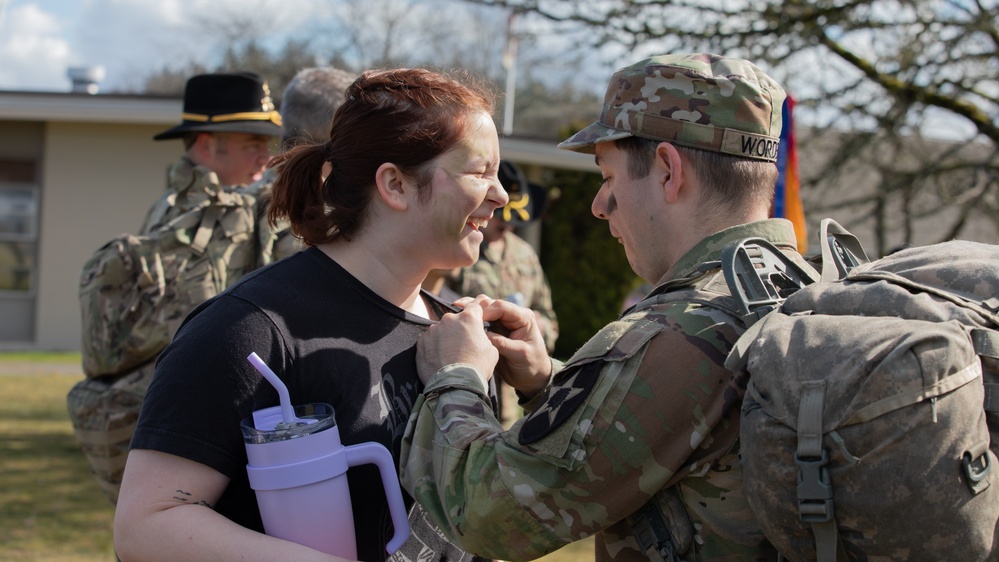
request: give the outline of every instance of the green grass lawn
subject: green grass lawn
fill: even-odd
[[[80,354],[75,352],[21,352],[5,351],[0,353],[0,363],[12,363],[16,362],[35,363],[50,363],[80,365],[81,361]]]
[[[82,562],[115,560],[112,541],[113,508],[89,473],[87,462],[76,444],[66,407],[66,394],[83,376],[65,373],[67,365],[80,365],[79,354],[51,353],[16,353],[0,352],[0,507],[0,558],[6,562]],[[547,562],[593,561],[592,538],[570,545],[540,560]],[[16,366],[23,366],[32,374],[19,374]],[[48,371],[43,367],[48,364],[64,367]]]
[[[114,561],[112,541],[113,508],[89,473],[88,464],[77,446],[66,409],[66,394],[82,375],[36,372],[30,375],[0,373],[0,507],[0,558],[9,561]],[[0,362],[33,363],[79,363],[79,354],[19,354],[1,353]]]

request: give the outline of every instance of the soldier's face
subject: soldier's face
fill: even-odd
[[[657,215],[661,192],[656,186],[654,177],[650,174],[643,178],[632,178],[628,166],[628,154],[611,142],[596,143],[596,161],[601,171],[603,182],[591,205],[591,211],[596,217],[607,221],[611,234],[623,245],[631,267],[639,276],[651,282],[657,281],[662,270],[659,249],[665,236],[663,232],[657,232],[658,219]]]
[[[507,232],[513,230],[513,225],[497,217],[501,213],[496,213],[485,228],[482,229],[484,239],[487,244],[497,241]]]
[[[267,163],[271,157],[270,146],[271,137],[240,133],[213,133],[210,154],[210,161],[205,164],[218,175],[220,183],[224,185],[247,185],[260,179]]]

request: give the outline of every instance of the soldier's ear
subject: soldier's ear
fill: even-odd
[[[196,134],[194,141],[187,150],[188,157],[196,164],[210,168],[213,168],[217,142],[217,137],[210,133],[202,132]]]
[[[194,146],[200,150],[204,151],[213,149],[217,139],[213,134],[205,132],[197,134],[195,139]]]
[[[683,186],[684,173],[682,160],[678,151],[671,143],[662,142],[657,146],[652,173],[656,175],[657,182],[662,188],[664,197],[667,203],[676,203],[680,197]]]

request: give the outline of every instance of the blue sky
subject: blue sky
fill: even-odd
[[[0,0],[0,90],[67,91],[70,87],[66,69],[76,66],[102,65],[106,73],[103,90],[139,87],[145,74],[168,64],[204,55],[197,50],[217,46],[217,41],[199,39],[197,23],[220,10],[253,10],[277,5],[290,8],[281,10],[283,29],[293,30],[330,3],[317,0],[287,0],[279,4],[265,0]]]
[[[5,62],[0,68],[0,89],[12,90],[67,91],[70,85],[66,69],[75,66],[100,65],[105,67],[108,85],[126,86],[133,76],[151,61],[163,57],[169,49],[161,48],[169,39],[169,25],[152,25],[154,21],[169,22],[169,3],[109,0],[0,0],[0,56]]]
[[[266,45],[283,45],[288,38],[319,37],[338,53],[352,52],[360,60],[352,62],[364,67],[364,57],[377,53],[384,38],[379,31],[389,19],[398,18],[393,45],[397,56],[402,53],[432,61],[434,47],[469,49],[464,54],[491,57],[489,61],[497,66],[505,34],[506,14],[499,9],[482,9],[489,21],[476,19],[469,4],[448,0],[449,8],[442,11],[442,0],[0,0],[0,90],[69,91],[71,84],[66,72],[69,67],[103,65],[106,76],[100,91],[139,90],[146,75],[165,66],[181,67],[193,59],[212,66],[225,43],[218,33],[219,21],[244,20]],[[568,40],[556,34],[542,33],[543,38],[532,51],[556,57],[575,48]],[[592,58],[584,73],[576,68],[576,75],[592,74],[592,79],[581,83],[601,83],[613,68],[598,65]],[[350,22],[358,36],[342,28],[331,33],[338,23]],[[522,45],[521,60],[531,55]],[[442,34],[453,43],[440,43]]]
[[[212,64],[223,43],[208,22],[233,15],[267,30],[264,40],[280,43],[289,36],[302,37],[331,20],[335,9],[341,17],[348,6],[359,6],[370,14],[393,4],[418,3],[422,0],[0,0],[0,90],[69,91],[71,84],[66,72],[70,67],[100,65],[106,70],[101,92],[139,90],[148,74],[165,66],[182,66],[193,59]],[[613,66],[590,57],[586,68],[572,68],[579,83],[592,85],[600,94]],[[931,125],[944,120],[946,127],[932,126],[936,136],[963,137],[974,133],[963,119],[954,120],[948,113],[930,118]],[[535,51],[557,53],[574,49],[559,37],[549,35],[533,47]],[[477,25],[455,25],[449,35],[482,32],[483,28]],[[436,25],[406,28],[415,31],[440,30]],[[375,27],[355,19],[360,29],[370,30]],[[440,12],[439,0],[425,4]],[[351,41],[350,34],[341,33],[340,42]],[[406,24],[413,26],[413,18],[406,18]],[[492,39],[498,34],[494,31],[486,34]],[[817,77],[816,84],[830,78]],[[629,63],[631,56],[617,62]],[[466,38],[468,45],[475,45],[475,41]],[[455,16],[457,10],[448,10],[450,16]]]

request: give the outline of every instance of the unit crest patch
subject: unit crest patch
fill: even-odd
[[[521,429],[519,440],[520,444],[527,445],[535,442],[543,438],[567,420],[587,398],[593,388],[602,367],[603,361],[593,361],[587,363],[571,374],[567,374],[567,380],[561,381],[557,388],[553,386],[548,389],[541,405],[527,417]]]

